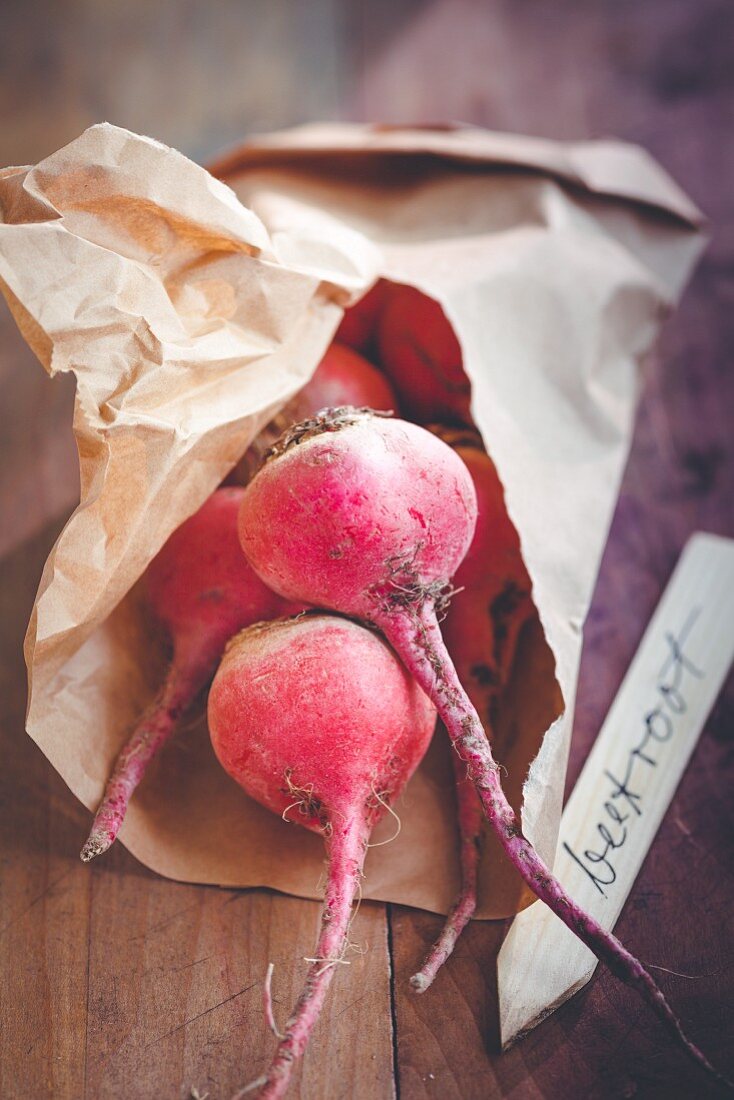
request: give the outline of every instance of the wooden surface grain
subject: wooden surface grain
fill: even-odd
[[[459,118],[482,125],[562,138],[616,135],[646,144],[712,219],[712,243],[647,373],[635,439],[587,627],[568,784],[573,783],[687,536],[698,528],[734,536],[734,376],[730,364],[734,335],[733,7],[725,0],[557,0],[410,0],[404,4],[237,2],[201,6],[192,0],[99,5],[87,0],[12,0],[4,5],[0,58],[0,164],[34,162],[103,117],[170,142],[202,160],[245,133],[321,117],[414,121]],[[276,1015],[286,1014],[300,979],[299,959],[311,949],[319,907],[264,891],[236,892],[171,884],[143,869],[119,846],[92,868],[77,861],[88,817],[23,731],[25,696],[21,640],[43,561],[78,488],[69,422],[73,389],[67,377],[48,381],[3,311],[0,315],[2,400],[0,447],[0,606],[2,767],[0,776],[0,1095],[6,1098],[188,1097],[192,1089],[220,1100],[261,1070],[274,1043],[262,1024],[260,983],[268,960],[274,960]],[[704,1097],[714,1092],[674,1049],[634,996],[605,972],[512,1051],[498,1055],[494,963],[504,926],[474,923],[431,992],[416,998],[406,980],[439,926],[434,917],[388,906],[363,905],[354,936],[368,947],[341,974],[291,1095],[305,1100],[463,1098]],[[732,804],[730,795],[734,694],[731,681],[719,701],[616,928],[626,943],[651,965],[687,1028],[716,1064],[734,1073],[732,1034]]]

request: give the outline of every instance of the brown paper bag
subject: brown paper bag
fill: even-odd
[[[630,440],[641,361],[682,287],[701,246],[700,215],[662,170],[638,148],[611,142],[565,145],[468,129],[410,130],[319,125],[255,140],[213,166],[233,191],[173,150],[110,125],[101,124],[32,169],[9,169],[0,175],[0,284],[23,333],[48,371],[73,370],[77,383],[74,429],[81,459],[81,501],[46,562],[26,641],[30,687],[27,729],[82,802],[95,808],[116,753],[161,677],[163,654],[146,621],[138,579],[167,537],[211,493],[264,423],[311,375],[347,306],[379,276],[417,286],[439,300],[456,331],[473,389],[473,414],[504,484],[508,510],[520,534],[539,619],[524,635],[498,729],[509,794],[521,811],[525,831],[549,863],[553,862],[584,623]],[[133,799],[120,839],[147,866],[176,879],[233,886],[267,885],[300,896],[319,897],[321,840],[288,825],[247,799],[212,757],[203,719],[173,739]],[[445,912],[458,885],[452,782],[446,746],[436,738],[432,750],[398,806],[402,833],[368,854],[364,895]],[[520,886],[490,843],[482,863],[479,917],[503,917],[523,902]],[[376,840],[389,838],[395,823],[387,820]]]

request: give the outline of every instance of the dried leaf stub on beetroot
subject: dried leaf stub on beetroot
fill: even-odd
[[[329,347],[311,379],[299,392],[257,436],[228,479],[228,483],[246,484],[259,467],[264,455],[286,429],[294,423],[312,416],[325,407],[346,405],[361,406],[398,412],[397,398],[386,376],[370,361],[347,345],[335,341]]]

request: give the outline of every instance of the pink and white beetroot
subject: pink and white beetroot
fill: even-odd
[[[476,497],[471,478],[461,459],[443,442],[414,424],[348,408],[331,410],[288,431],[245,491],[240,517],[240,536],[246,556],[263,581],[288,599],[300,600],[371,622],[381,630],[434,703],[477,790],[486,817],[511,862],[526,884],[617,976],[638,990],[691,1056],[711,1073],[717,1075],[702,1053],[686,1038],[676,1017],[656,983],[634,956],[573,901],[527,840],[501,786],[499,771],[479,718],[457,676],[442,639],[437,616],[447,596],[451,579],[469,546],[476,521]]]
[[[392,651],[374,631],[339,616],[313,613],[298,619],[259,624],[242,632],[229,645],[209,694],[208,717],[213,747],[224,768],[255,800],[282,816],[323,836],[327,854],[328,872],[320,935],[304,986],[266,1076],[251,1085],[261,1087],[260,1096],[271,1099],[285,1094],[295,1060],[303,1053],[335,970],[347,951],[350,920],[372,828],[399,794],[425,753],[435,725],[435,708]]]
[[[120,751],[80,856],[85,863],[107,850],[117,837],[133,793],[154,757],[174,733],[182,715],[211,680],[229,637],[248,624],[301,610],[279,597],[260,580],[243,557],[237,538],[237,514],[244,494],[241,488],[218,489],[201,508],[173,533],[148,568],[146,576],[148,602],[155,617],[167,631],[172,645],[172,662],[159,692]]]

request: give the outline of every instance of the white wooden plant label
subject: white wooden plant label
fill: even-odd
[[[563,813],[554,870],[564,887],[608,931],[614,926],[688,762],[734,656],[734,540],[699,533],[690,539],[651,621]],[[510,1046],[586,984],[595,970],[597,959],[546,906],[536,903],[515,918],[497,959],[501,1046]]]

